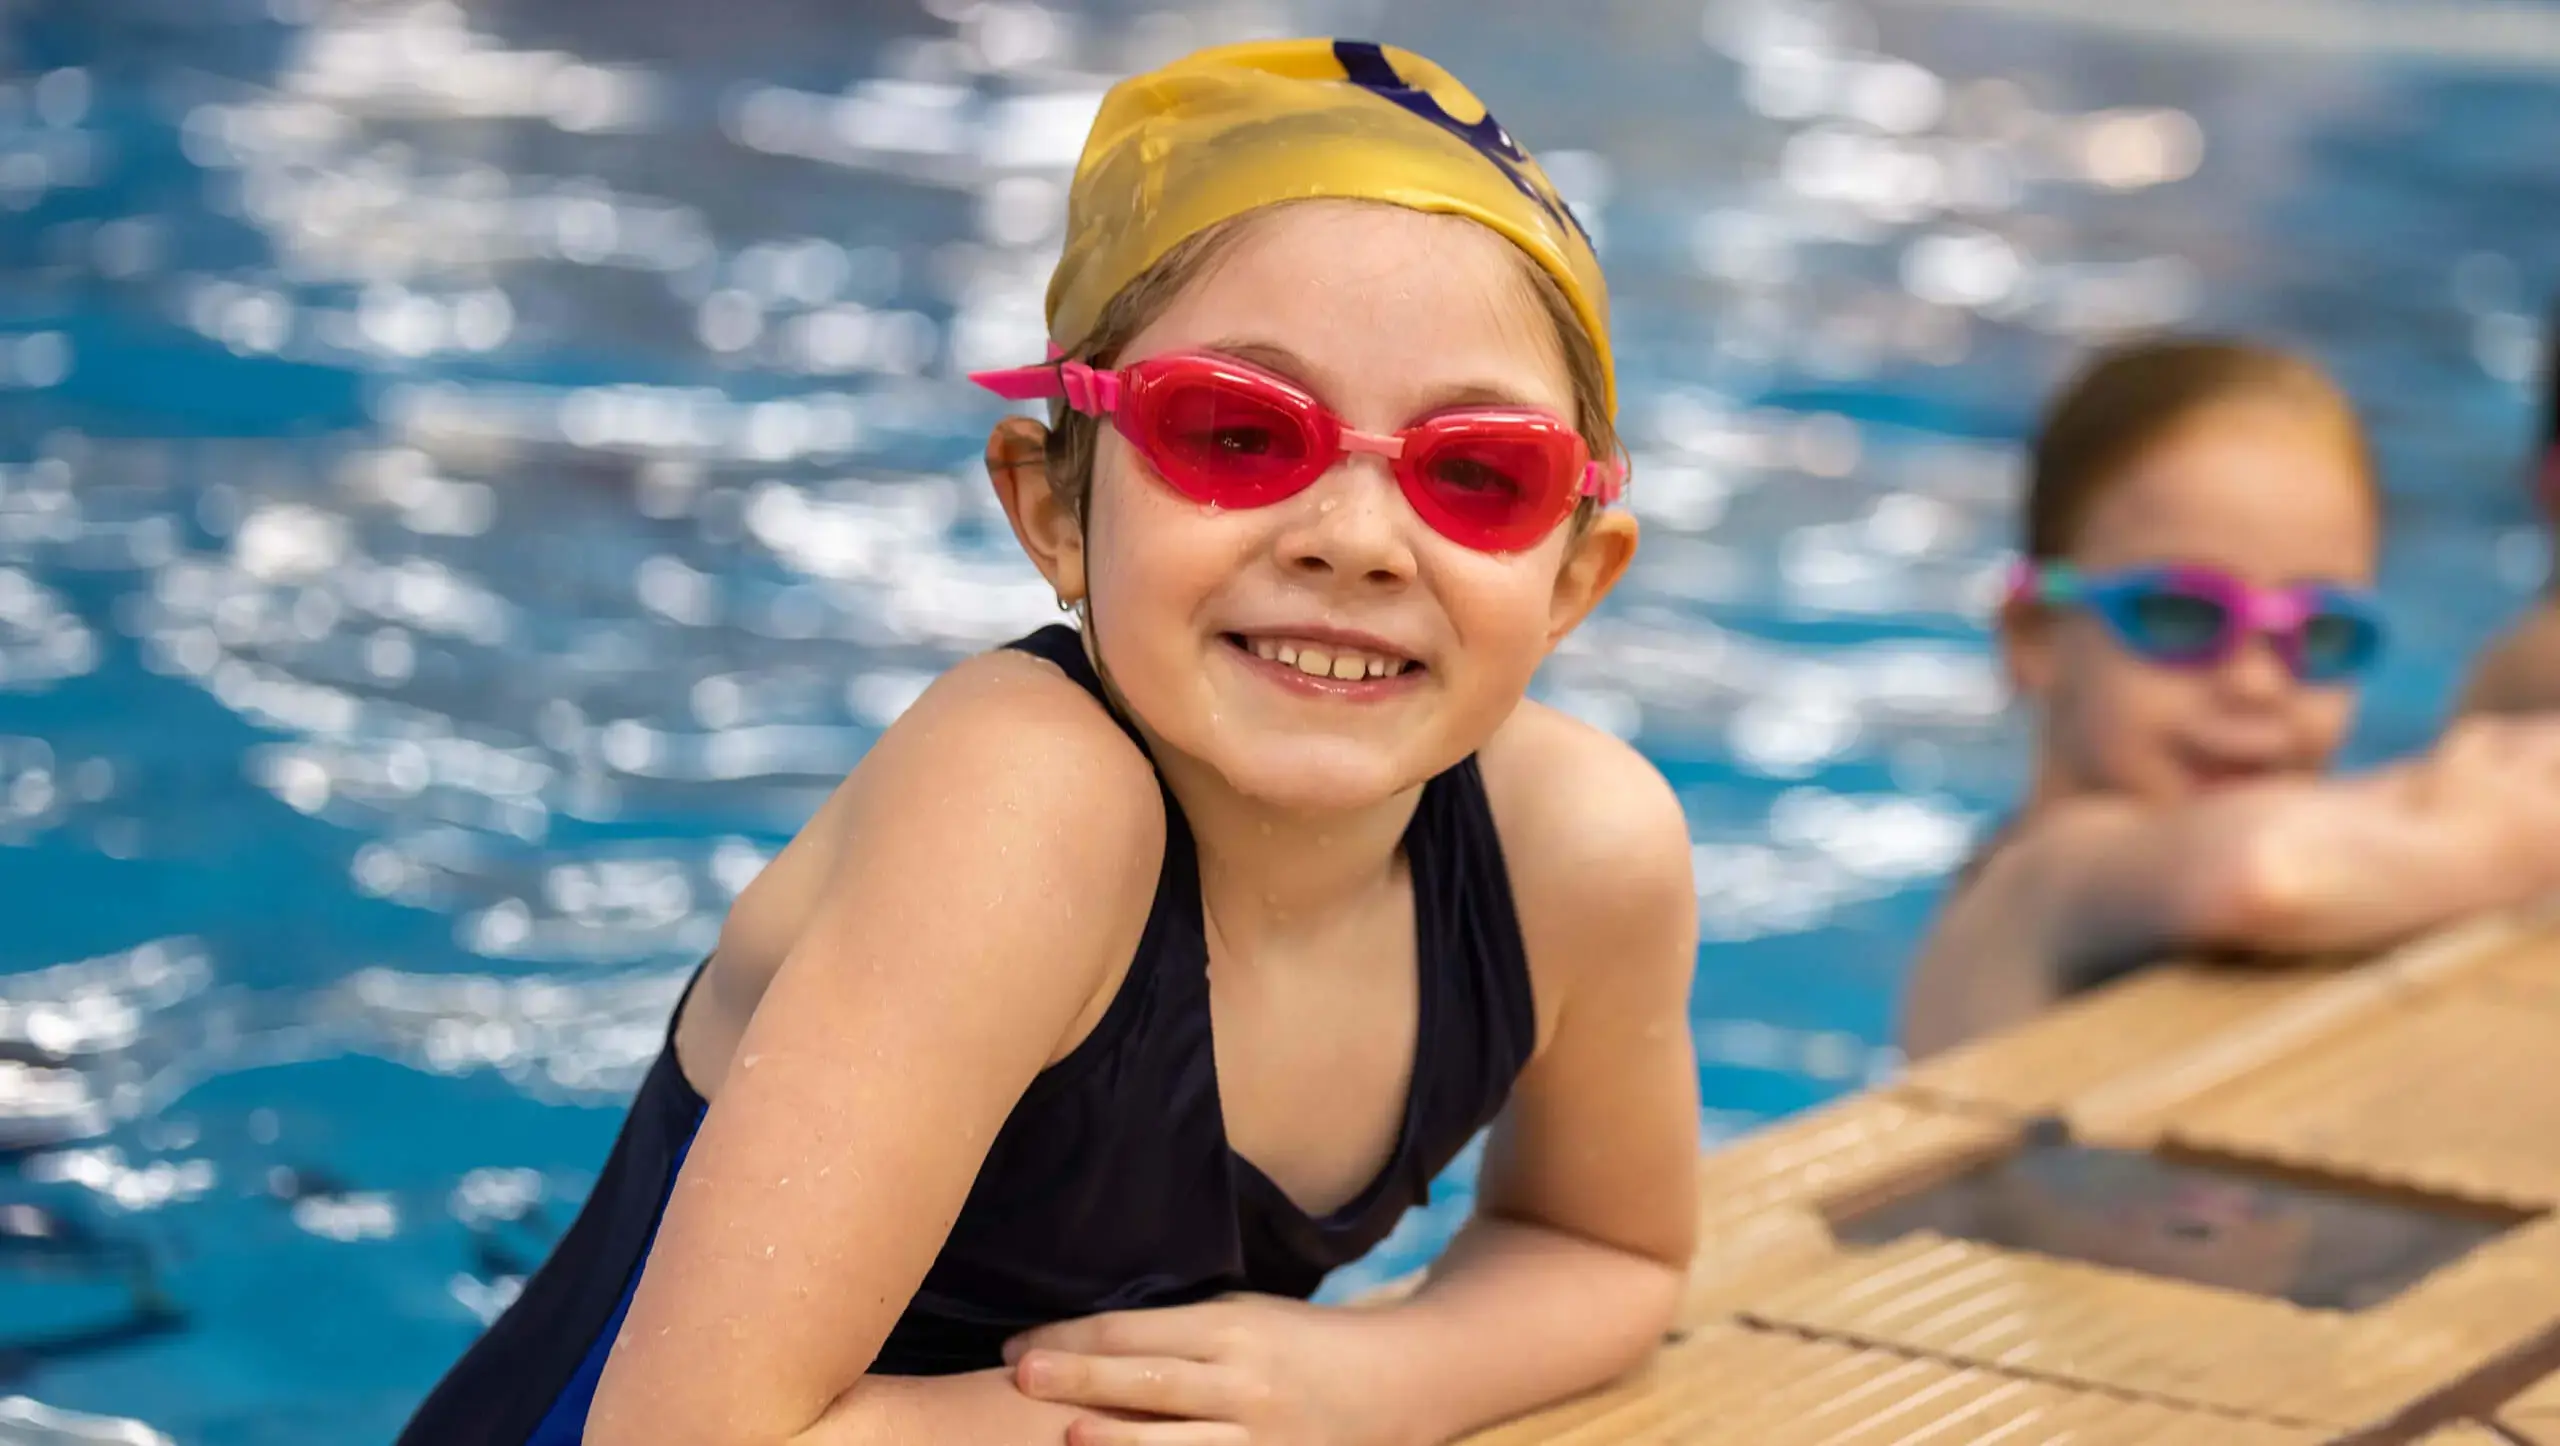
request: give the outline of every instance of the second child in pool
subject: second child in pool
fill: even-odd
[[[2371,948],[2560,886],[2560,721],[2465,723],[2422,757],[2360,777],[2326,776],[2353,716],[2356,682],[2385,643],[2373,581],[2383,521],[2380,492],[2353,407],[2318,368],[2281,352],[2229,341],[2154,341],[2100,357],[2057,399],[2037,437],[2023,523],[2024,564],[1998,622],[2001,653],[2014,687],[2034,710],[2034,768],[2021,809],[1954,884],[1913,973],[1904,1007],[1904,1045],[1915,1058],[2033,1015],[2060,998],[2181,950],[2214,949],[2277,955]]]

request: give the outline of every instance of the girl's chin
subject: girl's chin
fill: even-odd
[[[1231,790],[1255,803],[1282,813],[1313,815],[1356,813],[1382,804],[1428,779],[1430,772],[1417,773],[1407,761],[1389,757],[1383,751],[1332,746],[1280,745],[1257,749],[1242,739],[1207,760]]]

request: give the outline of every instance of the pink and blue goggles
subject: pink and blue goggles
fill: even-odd
[[[2270,639],[2289,671],[2300,681],[2321,684],[2344,682],[2370,669],[2382,652],[2386,632],[2378,603],[2369,591],[2318,582],[2262,588],[2215,568],[2193,565],[2149,566],[2102,574],[2084,574],[2064,564],[2020,562],[2012,576],[2011,598],[2082,609],[2099,618],[2125,648],[2148,661],[2176,668],[2208,668],[2228,658],[2252,634]]]

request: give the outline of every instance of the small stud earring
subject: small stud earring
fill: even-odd
[[[1064,613],[1071,613],[1076,610],[1077,604],[1068,600],[1062,596],[1057,596],[1056,601],[1057,608]]]

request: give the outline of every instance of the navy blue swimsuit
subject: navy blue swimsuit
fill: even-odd
[[[1397,1143],[1377,1178],[1338,1210],[1312,1217],[1227,1143],[1219,1101],[1196,849],[1179,806],[1165,792],[1166,844],[1154,903],[1123,985],[1088,1038],[1033,1080],[997,1135],[941,1252],[876,1356],[874,1373],[923,1376],[997,1367],[1003,1341],[1036,1325],[1105,1311],[1192,1303],[1238,1290],[1305,1298],[1333,1270],[1375,1247],[1465,1144],[1498,1114],[1535,1044],[1531,983],[1504,861],[1476,760],[1472,756],[1427,783],[1404,840],[1416,910],[1419,1018],[1410,1089]],[[574,1446],[685,1153],[708,1107],[677,1064],[672,1028],[583,1211],[513,1304],[434,1389],[400,1438],[400,1446]],[[1074,630],[1052,626],[1009,646],[1049,660],[1110,707]]]

